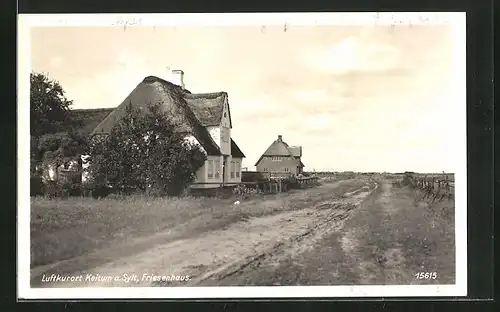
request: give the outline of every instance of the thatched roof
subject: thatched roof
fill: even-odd
[[[114,109],[102,122],[97,125],[91,134],[110,133],[111,129],[126,115],[127,108],[130,104],[133,108],[146,111],[150,104],[160,104],[162,112],[171,114],[172,120],[176,125],[179,132],[190,132],[191,128],[188,117],[196,118],[184,113],[185,109],[182,104],[183,93],[181,88],[169,82],[151,76],[146,78],[140,83],[136,87],[122,102],[119,106]]]
[[[227,96],[228,96],[226,92],[218,92],[216,93],[207,93],[197,94],[187,93],[184,97],[188,105],[203,126],[216,126],[220,125],[224,109],[224,105],[227,100]],[[232,127],[231,121],[230,112],[229,113],[230,127]]]
[[[123,118],[126,114],[128,105],[141,110],[146,110],[148,106],[155,103],[159,103],[163,112],[168,114],[172,121],[176,126],[179,132],[193,135],[198,141],[209,155],[221,155],[220,150],[208,132],[206,128],[201,125],[196,117],[187,104],[184,98],[187,93],[181,87],[154,76],[148,76],[140,83],[136,87],[113,112],[108,115],[93,131],[91,135],[102,133],[109,133],[119,120]]]
[[[70,110],[70,116],[76,123],[75,127],[78,133],[84,136],[88,136],[96,127],[100,123],[116,108],[101,108],[99,109],[76,109]]]
[[[292,157],[298,160],[298,165],[304,166],[300,159],[302,155],[302,146],[295,146],[291,147],[285,142],[283,140],[281,135],[278,135],[278,137],[267,149],[261,156],[257,162],[256,162],[255,166],[257,166],[264,156],[265,157],[279,156],[286,157]]]
[[[179,132],[193,135],[209,155],[221,155],[220,150],[205,127],[213,125],[219,125],[222,117],[224,106],[227,100],[227,92],[194,94],[179,86],[157,77],[148,76],[127,96],[117,108],[75,110],[71,111],[82,121],[81,125],[82,131],[86,135],[92,135],[104,133],[109,133],[119,120],[125,116],[128,105],[145,111],[150,104],[159,103],[163,112],[168,114]],[[235,142],[231,138],[231,153],[233,157],[245,157]]]

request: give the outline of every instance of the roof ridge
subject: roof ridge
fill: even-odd
[[[277,144],[282,143],[285,148],[290,156],[293,156],[293,154],[290,150],[290,147],[284,141],[274,140],[268,148],[264,153],[263,155],[270,156],[275,154],[266,154],[270,147],[271,148],[275,143]]]
[[[107,107],[105,108],[89,108],[71,109],[68,111],[73,112],[93,112],[102,111],[113,110],[117,107]]]
[[[216,98],[222,96],[227,96],[227,92],[223,91],[218,91],[220,92],[199,93],[188,93],[184,95],[185,97],[190,99],[207,98]]]
[[[144,83],[150,83],[159,82],[168,84],[174,86],[178,86],[173,83],[159,77],[150,75],[151,76],[147,76],[141,81]]]
[[[157,82],[161,84],[165,87],[165,85],[169,87],[170,88],[176,89],[176,91],[179,91],[183,93],[184,94],[190,94],[192,93],[188,90],[178,85],[164,79],[160,78],[159,77],[150,75],[150,76],[145,77],[142,81],[142,83],[146,83],[149,84]]]

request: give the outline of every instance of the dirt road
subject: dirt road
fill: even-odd
[[[294,248],[280,248],[240,270],[203,281],[201,285],[211,285],[230,286],[235,285],[258,286],[280,285],[284,286],[311,285],[398,285],[421,284],[455,284],[455,257],[453,207],[453,203],[445,202],[429,205],[424,202],[415,201],[415,195],[410,189],[393,187],[392,182],[385,180],[378,180],[378,187],[362,197],[362,201],[354,211],[343,211],[344,223],[328,221],[303,242],[295,241]],[[419,272],[421,277],[415,277]]]
[[[146,250],[136,253],[112,252],[107,255],[113,259],[104,264],[86,270],[56,270],[55,266],[32,271],[32,287],[174,286],[241,285],[285,285],[387,283],[404,281],[412,283],[414,271],[398,267],[405,262],[404,248],[393,247],[382,250],[378,244],[363,246],[367,235],[374,233],[372,228],[379,228],[381,224],[376,224],[377,219],[367,217],[374,208],[376,217],[383,213],[389,217],[397,211],[388,181],[376,181],[366,178],[360,179],[357,189],[338,195],[339,183],[326,183],[318,188],[317,195],[322,197],[313,206],[294,211],[281,212],[256,218],[251,218],[191,237],[176,240],[163,244],[157,244]],[[364,248],[380,248],[367,253]]]

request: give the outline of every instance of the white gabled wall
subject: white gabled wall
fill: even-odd
[[[218,146],[220,149],[221,147],[221,130],[220,126],[208,126],[207,129],[212,138]]]
[[[231,135],[231,131],[229,115],[229,105],[226,96],[221,123],[220,127],[221,147],[221,153],[224,155],[230,155],[231,153],[231,147],[230,143]]]
[[[221,120],[221,122],[218,126],[207,126],[206,128],[210,135],[221,151],[223,155],[231,155],[231,144],[230,146],[231,132],[229,114],[228,103],[226,97]]]

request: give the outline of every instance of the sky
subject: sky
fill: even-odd
[[[183,69],[186,88],[195,93],[224,91],[228,93],[233,127],[232,136],[246,156],[242,164],[251,171],[260,156],[280,134],[289,145],[302,145],[305,170],[402,172],[406,171],[429,172],[454,172],[457,147],[466,139],[458,136],[456,121],[465,109],[460,98],[453,60],[455,52],[451,27],[446,25],[365,25],[277,26],[208,26],[114,27],[36,27],[31,29],[31,67],[33,71],[42,72],[61,83],[74,108],[116,107],[147,75],[169,78],[169,69]]]

